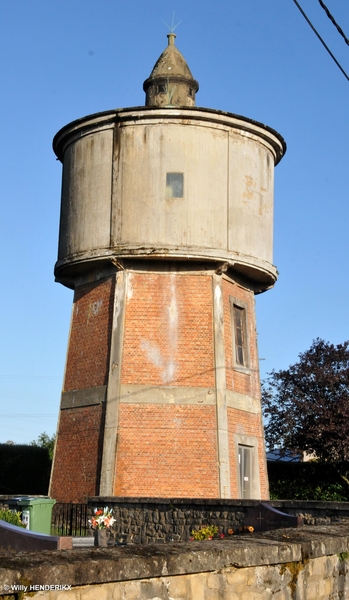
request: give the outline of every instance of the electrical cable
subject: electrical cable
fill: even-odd
[[[349,40],[346,36],[341,28],[337,23],[327,7],[322,0],[318,0],[320,5],[324,10],[326,14],[338,31],[343,38],[346,44],[349,46]]]
[[[303,10],[297,1],[298,0],[293,0],[299,10],[321,42],[325,48],[339,68],[348,81],[349,81],[349,77],[348,75],[337,60],[323,39],[317,31]]]

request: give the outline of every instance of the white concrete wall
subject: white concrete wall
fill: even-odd
[[[110,212],[112,171],[113,129],[101,132],[96,132],[78,139],[67,147],[64,155],[61,210],[61,220],[59,246],[59,257],[71,256],[84,251],[106,247],[110,245]]]
[[[225,113],[188,108],[179,110],[163,109],[127,109],[115,113],[114,120],[109,114],[88,117],[65,128],[56,135],[54,147],[64,166],[63,173],[61,225],[57,274],[65,265],[98,260],[112,256],[147,256],[204,259],[226,261],[239,267],[251,278],[264,279],[265,286],[272,285],[276,278],[276,270],[273,264],[273,166],[283,155],[283,142],[279,135],[262,125]],[[184,193],[182,198],[166,198],[166,176],[168,172],[184,173]]]

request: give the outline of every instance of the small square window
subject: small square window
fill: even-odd
[[[183,173],[178,173],[172,172],[174,173],[166,173],[166,198],[183,198],[184,192],[184,177]]]

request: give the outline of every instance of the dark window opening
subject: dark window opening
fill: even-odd
[[[166,173],[166,198],[182,198],[184,194],[184,177],[183,173],[178,173],[172,172],[174,173]]]
[[[246,366],[247,362],[246,357],[247,352],[246,347],[246,318],[245,309],[240,307],[236,305],[233,305],[233,310],[235,337],[235,359],[237,364],[241,366]]]

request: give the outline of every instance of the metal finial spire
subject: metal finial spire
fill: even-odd
[[[178,26],[181,22],[180,20],[175,26],[174,22],[174,18],[175,12],[173,11],[172,19],[172,23],[171,26],[169,25],[164,21],[164,22],[168,28],[171,34],[172,33],[174,32],[174,31]]]

